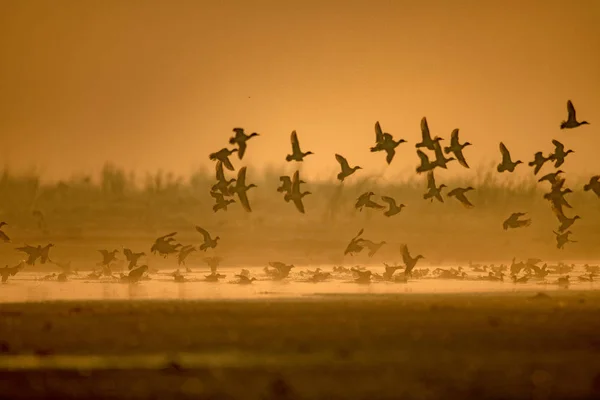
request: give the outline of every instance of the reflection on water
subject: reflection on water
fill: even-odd
[[[40,280],[42,273],[22,272],[11,278],[7,283],[0,285],[0,302],[35,302],[53,300],[76,300],[173,299],[187,300],[200,299],[233,299],[292,298],[301,296],[325,294],[391,294],[436,293],[501,292],[553,290],[564,290],[555,283],[559,275],[549,275],[544,281],[533,281],[523,284],[513,284],[507,276],[504,282],[496,282],[478,279],[478,275],[472,272],[467,280],[425,278],[412,280],[406,283],[382,282],[375,281],[369,284],[358,284],[353,281],[351,275],[335,275],[333,279],[318,283],[307,282],[299,273],[292,274],[283,281],[275,281],[268,279],[260,268],[249,268],[252,276],[256,276],[258,280],[249,285],[237,285],[235,275],[240,269],[223,269],[221,272],[227,275],[221,282],[206,282],[202,280],[208,271],[198,271],[186,274],[187,282],[176,283],[168,273],[152,274],[151,279],[134,284],[127,284],[109,280],[92,280],[73,275],[68,282],[46,281]],[[594,290],[600,287],[597,282],[583,282],[578,280],[577,275],[583,275],[583,271],[579,272],[573,271],[569,288],[579,290]],[[324,270],[330,271],[332,266],[320,266]],[[377,271],[379,267],[372,267],[372,271]]]

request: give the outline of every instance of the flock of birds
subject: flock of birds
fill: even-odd
[[[444,202],[443,191],[447,186],[443,184],[437,185],[434,172],[437,168],[446,169],[449,162],[456,161],[464,168],[470,168],[463,152],[470,142],[461,143],[459,137],[459,129],[454,129],[451,134],[449,146],[444,147],[439,143],[444,139],[438,136],[432,138],[427,121],[424,116],[421,121],[422,140],[415,145],[420,162],[416,169],[417,174],[427,173],[427,191],[422,197],[426,200]],[[552,140],[554,151],[545,156],[541,151],[535,153],[534,158],[528,165],[532,168],[535,176],[547,162],[553,163],[555,170],[541,177],[538,182],[547,182],[550,186],[550,191],[543,196],[549,201],[553,212],[558,220],[558,228],[554,232],[557,247],[562,250],[566,244],[574,241],[569,238],[572,233],[569,229],[580,216],[576,215],[570,217],[565,214],[565,208],[572,208],[564,196],[574,191],[565,187],[566,180],[560,175],[565,172],[559,169],[564,163],[567,156],[573,152],[557,140]],[[224,168],[231,171],[235,169],[229,157],[236,151],[241,161],[246,151],[248,140],[259,135],[258,133],[246,134],[242,128],[233,128],[235,135],[229,139],[229,143],[238,147],[232,149],[224,148],[209,155],[210,160],[216,161],[216,182],[211,189],[211,195],[215,200],[214,211],[226,210],[229,205],[235,202],[235,194],[243,208],[248,212],[252,211],[247,192],[254,184],[246,185],[246,167],[242,167],[238,172],[237,178],[226,179]],[[284,195],[284,200],[288,202],[292,201],[299,212],[305,213],[303,198],[312,192],[302,191],[300,186],[306,182],[300,179],[300,171],[298,170],[291,176],[280,176],[281,186],[276,190]],[[381,201],[387,204],[387,207],[373,200],[374,192],[368,191],[359,196],[355,205],[356,209],[370,208],[380,210],[386,209],[383,215],[390,217],[399,214],[405,205],[388,196],[381,196]],[[388,165],[393,161],[398,145],[408,142],[403,139],[395,140],[392,134],[383,131],[379,122],[375,122],[375,145],[370,148],[370,152],[385,152]],[[512,173],[522,161],[513,159],[506,145],[502,141],[499,145],[502,160],[497,166],[498,173]],[[514,212],[502,224],[504,230],[527,227],[532,223],[525,212]],[[286,161],[304,162],[305,157],[315,153],[309,151],[303,152],[295,130],[291,134],[292,153],[286,156]],[[473,186],[452,188],[445,196],[458,200],[466,209],[475,207],[467,196],[468,192],[475,190]],[[362,168],[357,165],[351,166],[347,159],[338,153],[335,157],[341,169],[336,178],[341,182]],[[571,129],[590,123],[586,121],[578,121],[573,103],[569,100],[567,104],[568,118],[560,124],[560,129]],[[593,191],[600,199],[600,175],[592,176],[584,187],[584,191]]]
[[[238,147],[231,149],[226,147],[209,155],[210,160],[216,161],[216,181],[209,192],[215,201],[213,211],[225,210],[237,200],[247,212],[252,212],[248,191],[257,185],[246,183],[247,167],[240,167],[235,178],[226,179],[225,170],[236,171],[229,157],[236,152],[240,161],[244,158],[250,138],[261,136],[257,133],[246,134],[243,128],[234,128],[229,143]],[[452,131],[449,146],[444,147],[439,143],[445,139],[438,136],[432,138],[426,118],[421,119],[422,141],[414,145],[421,164],[415,169],[418,174],[427,173],[427,191],[422,197],[426,200],[444,202],[442,194],[445,184],[437,185],[434,173],[438,168],[446,169],[449,162],[456,161],[464,168],[470,168],[462,151],[472,143],[459,141],[459,128]],[[569,228],[580,218],[577,214],[569,218],[565,213],[565,208],[572,208],[565,196],[573,191],[566,187],[560,166],[564,164],[566,157],[573,152],[557,140],[552,140],[554,151],[545,156],[542,151],[535,153],[533,160],[528,163],[536,176],[547,162],[552,162],[555,170],[541,177],[538,181],[549,183],[550,191],[543,196],[549,202],[559,224],[555,233],[557,246],[560,250],[571,241]],[[406,245],[401,245],[401,253],[404,266],[386,266],[382,276],[358,267],[354,268],[335,267],[333,272],[325,272],[319,269],[302,273],[309,275],[308,281],[317,282],[331,278],[333,273],[351,273],[355,275],[357,282],[370,282],[372,278],[405,282],[410,278],[421,278],[429,275],[429,270],[415,270],[415,266],[422,255],[411,256]],[[103,260],[98,264],[103,268],[86,275],[87,279],[99,279],[105,277],[131,283],[149,278],[149,266],[137,264],[146,254],[123,247],[122,251],[126,259],[128,272],[115,276],[112,269],[117,259],[118,250],[100,250]],[[179,266],[185,266],[185,259],[196,250],[205,251],[216,248],[220,237],[214,237],[202,227],[196,226],[196,231],[203,236],[203,243],[197,247],[190,245],[183,245],[175,240],[176,232],[157,238],[150,248],[151,252],[165,258],[176,254]],[[42,265],[51,262],[62,268],[62,273],[49,275],[43,278],[66,281],[68,275],[77,274],[68,263],[52,262],[49,253],[54,244],[44,246],[24,246],[16,249],[27,255],[27,259],[16,266],[0,268],[1,282],[7,282],[9,276],[13,276],[27,265],[34,265],[38,259]],[[546,267],[538,267],[537,262],[517,263],[513,260],[511,266],[490,267],[488,275],[476,279],[502,280],[509,269],[514,283],[524,282],[532,278],[544,278],[550,270]],[[293,202],[298,212],[305,213],[303,198],[311,193],[299,187],[307,182],[300,179],[300,171],[296,170],[292,176],[280,176],[281,185],[277,189],[286,202]],[[370,208],[383,211],[385,217],[391,217],[400,213],[405,206],[389,196],[381,196],[381,201],[386,203],[387,207],[373,200],[374,192],[368,191],[359,196],[355,204],[356,209]],[[393,161],[398,146],[407,141],[403,139],[396,140],[375,122],[375,145],[370,148],[370,152],[385,152],[388,165]],[[386,242],[377,243],[362,237],[365,230],[361,229],[359,233],[351,239],[343,255],[354,255],[367,248],[369,257],[373,256]],[[523,161],[513,160],[507,147],[501,142],[499,147],[502,158],[496,169],[499,173],[512,172]],[[527,227],[533,221],[523,212],[514,212],[502,224],[504,230]],[[297,134],[295,130],[291,134],[292,152],[285,157],[287,162],[301,162],[313,152],[302,152]],[[279,262],[271,262],[265,273],[276,280],[286,278],[294,266]],[[336,178],[342,182],[362,168],[357,165],[351,167],[345,156],[334,154],[341,169]],[[475,189],[469,186],[455,188],[447,192],[446,196],[457,200],[466,208],[474,207],[467,197],[467,193]],[[573,103],[569,99],[567,103],[568,119],[560,124],[560,129],[571,129],[590,123],[577,120]],[[461,267],[449,270],[438,268],[430,276],[449,279],[468,279],[465,271]],[[205,280],[214,282],[226,276],[217,273],[220,257],[205,257],[205,262],[211,267],[211,273],[205,276]],[[584,187],[584,191],[591,191],[600,199],[600,175],[592,177]],[[586,275],[579,276],[580,280],[592,281],[598,272],[598,267],[586,266]],[[239,283],[251,283],[254,279],[249,276],[249,271],[243,270],[237,277]],[[10,242],[10,238],[2,229],[7,223],[0,222],[0,241]],[[187,280],[178,268],[173,274],[175,281],[182,282]],[[557,265],[554,270],[564,272],[572,271],[563,265]],[[569,276],[558,279],[558,283],[568,283]],[[487,266],[480,271],[473,267],[476,272],[487,272]],[[522,270],[525,275],[517,277]]]

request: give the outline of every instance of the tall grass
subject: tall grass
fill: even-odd
[[[281,173],[271,166],[259,173],[249,167],[247,181],[259,186],[247,192],[254,212],[246,213],[237,202],[226,212],[212,212],[213,200],[208,191],[215,178],[212,169],[197,170],[188,179],[161,171],[141,177],[107,163],[98,176],[80,176],[54,183],[44,183],[35,172],[16,174],[5,168],[0,176],[0,219],[10,223],[7,229],[15,243],[48,240],[58,243],[86,243],[97,246],[134,242],[147,243],[155,236],[177,230],[182,241],[198,242],[200,238],[193,230],[193,225],[201,225],[223,238],[218,251],[231,256],[251,258],[283,257],[298,262],[344,262],[342,253],[347,242],[360,228],[365,228],[364,237],[388,243],[372,261],[393,260],[398,258],[398,243],[407,243],[412,252],[424,254],[429,262],[480,260],[508,261],[513,257],[546,257],[554,259],[595,259],[600,257],[597,250],[600,239],[600,199],[582,189],[584,182],[567,179],[567,185],[575,192],[567,197],[574,209],[566,211],[583,217],[572,228],[574,242],[562,250],[556,249],[553,231],[559,226],[542,194],[549,189],[532,178],[516,180],[502,179],[492,169],[480,170],[473,178],[437,176],[438,184],[445,183],[450,189],[460,186],[474,186],[476,190],[467,194],[476,208],[466,209],[454,199],[445,197],[444,203],[425,201],[426,175],[395,181],[384,181],[358,173],[343,183],[325,181],[309,182],[302,188],[312,192],[305,200],[306,214],[301,214],[276,191]],[[360,212],[354,209],[356,198],[365,191],[375,191],[375,200],[380,202],[379,195],[391,196],[407,206],[399,215],[387,219],[381,212],[369,209]],[[504,231],[501,222],[515,211],[528,212],[534,223],[528,228]],[[49,232],[40,232],[33,210],[42,211]],[[353,259],[363,262],[367,259],[361,254]]]

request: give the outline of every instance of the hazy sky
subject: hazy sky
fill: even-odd
[[[47,179],[97,171],[106,160],[139,171],[163,169],[185,174],[208,162],[208,154],[225,146],[235,125],[263,135],[251,140],[244,163],[253,166],[285,163],[291,130],[297,130],[303,148],[317,153],[307,158],[303,170],[312,176],[329,177],[338,167],[333,154],[338,152],[373,172],[386,171],[386,177],[415,167],[418,161],[414,146],[420,135],[420,118],[427,116],[432,133],[448,137],[453,128],[460,128],[462,138],[475,144],[465,152],[474,168],[499,159],[498,141],[503,140],[515,157],[529,162],[536,150],[551,151],[551,138],[557,138],[577,151],[567,162],[566,170],[600,173],[600,160],[593,155],[600,145],[600,1],[459,1],[324,1],[320,0],[288,1],[129,1],[119,0],[53,1],[0,1],[0,162],[18,168],[36,167]],[[384,154],[368,152],[374,141],[373,125],[378,119],[385,130],[410,142],[400,146],[396,160],[387,168]],[[566,116],[566,99],[574,101],[580,119],[591,121],[591,125],[564,132],[558,126]],[[450,170],[461,170],[459,164],[449,164]]]

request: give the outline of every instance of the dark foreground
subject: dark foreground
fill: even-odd
[[[336,296],[294,300],[234,302],[145,301],[113,302],[66,302],[27,304],[0,304],[0,399],[40,398],[263,399],[550,399],[600,399],[600,293],[564,291],[537,298],[531,293],[492,295],[417,295],[341,297]]]

